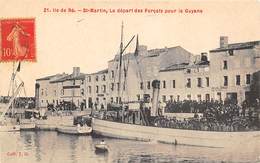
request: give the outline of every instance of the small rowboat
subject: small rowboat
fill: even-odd
[[[36,128],[36,124],[33,122],[29,123],[21,123],[20,125],[20,129],[23,130],[34,130]]]
[[[60,133],[68,134],[83,135],[87,135],[91,133],[92,131],[92,127],[86,126],[88,125],[78,126],[80,125],[76,126],[61,125],[57,127],[57,131]]]
[[[96,144],[95,147],[95,151],[98,153],[103,153],[108,152],[108,145],[104,144]]]

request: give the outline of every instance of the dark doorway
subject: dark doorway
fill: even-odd
[[[237,93],[235,92],[231,92],[226,94],[227,96],[226,101],[227,99],[230,103],[231,102],[237,103]]]

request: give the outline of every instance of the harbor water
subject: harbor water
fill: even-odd
[[[1,163],[111,163],[116,163],[155,162],[153,163],[162,162],[178,162],[182,163],[191,162],[213,162],[211,163],[220,162],[260,162],[260,138],[258,137],[242,146],[236,146],[228,148],[211,148],[201,147],[164,144],[153,142],[146,142],[117,139],[88,136],[80,136],[60,134],[54,131],[20,131],[22,132],[10,133],[0,133],[0,138],[1,144],[0,149],[1,155],[0,159]],[[109,153],[95,153],[95,144],[99,143],[103,138],[109,146]]]

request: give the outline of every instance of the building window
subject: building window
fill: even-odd
[[[57,91],[55,89],[54,91],[54,95],[56,96],[57,95]]]
[[[191,95],[189,93],[187,96],[188,101],[189,100],[191,100]]]
[[[114,83],[111,83],[111,91],[114,91]]]
[[[236,85],[240,85],[240,75],[236,75]]]
[[[179,103],[180,99],[180,95],[177,95],[177,100]]]
[[[198,102],[201,102],[201,95],[199,95],[201,94],[197,95]]]
[[[120,84],[118,83],[117,83],[117,88],[118,92],[120,88]]]
[[[191,73],[191,69],[187,69],[186,71],[187,73]]]
[[[123,83],[123,89],[125,92],[126,87],[125,83],[124,85]]]
[[[88,82],[91,82],[91,76],[88,77]]]
[[[251,82],[251,74],[246,74],[246,84],[250,84]]]
[[[97,82],[99,80],[99,76],[97,76],[95,78]]]
[[[84,80],[81,80],[81,84],[83,85],[84,84]]]
[[[103,93],[106,93],[106,85],[103,85]]]
[[[61,89],[61,95],[64,95],[64,89]]]
[[[113,103],[113,97],[111,97],[111,103]]]
[[[191,88],[191,79],[189,77],[187,80],[186,86],[187,88]]]
[[[147,89],[150,89],[151,85],[150,81],[148,81],[147,84]]]
[[[139,93],[137,96],[137,100],[140,101],[140,98],[141,100]]]
[[[140,84],[140,88],[142,91],[143,87],[143,82],[141,82]]]
[[[166,88],[166,81],[164,79],[163,84],[163,88]]]
[[[43,97],[44,93],[44,89],[41,89],[41,94]]]
[[[81,95],[84,96],[84,89],[81,89]]]
[[[172,87],[175,88],[176,88],[176,83],[174,79],[172,82]]]
[[[91,93],[91,86],[88,86],[88,92]]]
[[[228,76],[224,76],[224,86],[228,86]]]
[[[165,102],[166,102],[166,96],[164,95],[162,95],[162,101]]]
[[[226,60],[224,60],[223,63],[223,69],[228,69],[228,65]]]
[[[173,99],[173,95],[170,95],[170,100],[172,103]]]
[[[99,86],[96,86],[96,93],[99,93]]]
[[[75,79],[74,81],[73,79],[73,85],[77,84],[76,83]]]
[[[114,71],[111,71],[111,77],[114,78]]]
[[[210,94],[206,94],[205,96],[205,100],[208,101],[210,101]]]
[[[210,84],[209,83],[209,77],[206,77],[206,85],[208,88]]]
[[[104,81],[106,81],[106,76],[104,74],[102,77],[103,82]]]
[[[217,92],[218,101],[222,101],[222,97],[221,92]]]
[[[233,50],[229,50],[228,52],[230,56],[231,56],[235,55],[233,54]]]
[[[197,78],[198,83],[197,84],[198,87],[202,87],[202,79],[201,78]]]

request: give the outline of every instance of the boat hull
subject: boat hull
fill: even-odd
[[[179,129],[163,128],[147,126],[136,125],[109,121],[97,119],[93,119],[92,124],[94,134],[110,137],[116,138],[137,140],[146,141],[155,141],[163,143],[168,143],[172,144],[197,146],[212,147],[220,148],[230,146],[232,146],[245,143],[257,137],[260,139],[260,131],[236,132],[221,132],[207,131],[189,130]]]
[[[1,125],[0,128],[0,132],[15,132],[20,131],[20,125]]]
[[[36,124],[34,123],[21,123],[20,125],[20,129],[23,130],[34,130],[36,128]]]
[[[95,146],[95,152],[99,153],[108,152],[108,148],[107,145],[97,144]]]
[[[58,125],[57,131],[60,133],[68,134],[79,135],[87,135],[91,133],[92,132],[92,128],[88,126],[72,126],[60,125],[59,127]]]

